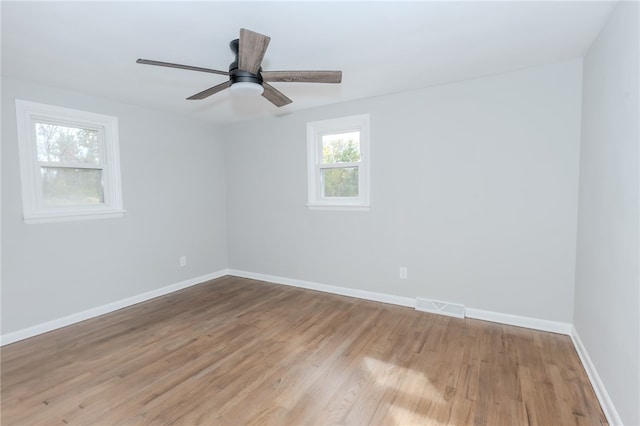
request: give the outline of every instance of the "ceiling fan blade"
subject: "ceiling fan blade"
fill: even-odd
[[[136,62],[140,64],[152,65],[159,66],[182,69],[196,71],[204,72],[222,75],[229,75],[229,73],[225,71],[216,70],[212,69],[199,67],[184,65],[171,63],[152,60],[142,59],[138,59]]]
[[[207,89],[203,91],[191,96],[186,99],[188,100],[200,100],[217,93],[227,88],[231,85],[231,81],[229,81],[222,83]]]
[[[264,91],[262,95],[264,97],[272,103],[278,107],[281,107],[288,104],[292,102],[292,100],[272,86],[265,82],[263,82]]]
[[[264,81],[277,82],[302,82],[325,83],[341,83],[342,77],[342,71],[263,71],[261,74]]]
[[[238,52],[238,69],[253,74],[257,74],[259,70],[270,40],[270,37],[245,29],[241,29],[240,34]]]

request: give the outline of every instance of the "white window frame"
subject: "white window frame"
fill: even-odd
[[[307,134],[308,208],[322,210],[341,210],[370,211],[370,133],[369,126],[370,121],[369,114],[356,115],[307,123]],[[360,131],[360,161],[356,163],[341,164],[332,167],[343,167],[358,166],[358,197],[322,197],[321,179],[322,169],[332,166],[322,165],[322,135]]]
[[[24,223],[37,223],[106,218],[121,217],[125,212],[122,201],[118,138],[118,121],[116,117],[17,99],[16,100],[17,133],[19,146]],[[104,161],[99,165],[89,167],[102,169],[102,180],[104,199],[103,203],[92,205],[78,205],[47,207],[43,206],[41,167],[47,165],[38,161],[35,128],[35,122],[43,122],[65,126],[71,126],[97,130]],[[84,166],[73,164],[74,169]]]

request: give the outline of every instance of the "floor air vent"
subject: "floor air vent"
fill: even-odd
[[[459,318],[465,318],[465,309],[464,305],[445,302],[430,300],[429,299],[417,298],[415,309],[421,311],[456,317]]]

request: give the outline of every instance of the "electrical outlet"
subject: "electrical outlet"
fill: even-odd
[[[400,279],[407,279],[408,277],[408,268],[403,266],[399,268],[399,275]]]
[[[181,267],[182,267],[186,266],[187,262],[186,256],[181,256],[179,259],[179,263]]]

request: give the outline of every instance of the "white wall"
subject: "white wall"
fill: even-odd
[[[639,52],[639,2],[620,2],[584,59],[583,105],[576,276],[574,325],[622,421],[627,425],[640,425],[640,361],[639,226],[639,110],[638,106]]]
[[[219,270],[226,267],[225,179],[222,142],[212,126],[184,118],[67,91],[9,79],[2,79],[2,335],[13,332]],[[125,218],[27,225],[22,220],[22,211],[14,98],[45,103],[117,116],[119,120],[121,163],[124,206],[127,211]],[[178,259],[182,254],[187,256],[188,265],[180,269]]]
[[[570,323],[572,319],[577,204],[582,60],[576,60],[549,66],[317,109],[278,118],[228,126],[225,131],[226,144],[229,266],[233,269],[402,296],[423,297],[464,304],[473,308]],[[361,113],[371,113],[372,203],[371,212],[309,211],[306,207],[306,122]],[[398,279],[398,266],[408,266],[409,280]]]

